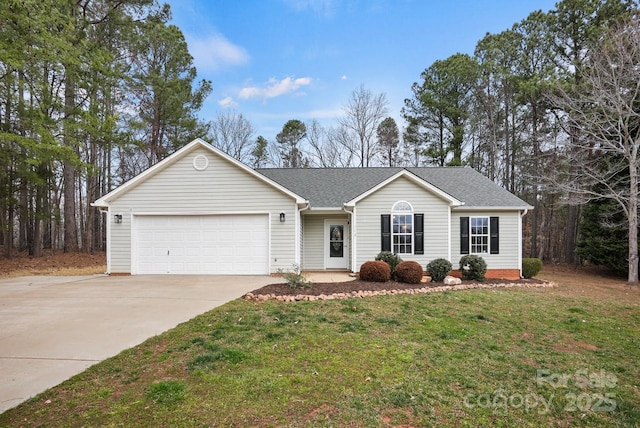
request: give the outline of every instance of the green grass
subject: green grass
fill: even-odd
[[[397,426],[640,426],[640,292],[619,285],[597,293],[584,292],[584,285],[562,284],[555,289],[476,290],[415,295],[382,296],[360,299],[289,303],[233,301],[100,364],[0,416],[0,426],[277,426],[308,427],[350,426],[356,427]]]

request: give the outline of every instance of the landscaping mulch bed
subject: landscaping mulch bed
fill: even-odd
[[[342,298],[351,297],[360,297],[381,294],[387,294],[422,293],[426,292],[480,288],[527,287],[547,287],[555,285],[546,281],[533,278],[515,281],[500,279],[488,279],[482,282],[463,280],[461,285],[447,286],[442,283],[433,282],[416,284],[410,284],[393,281],[383,282],[369,282],[358,279],[346,282],[314,283],[309,288],[294,288],[285,283],[277,283],[268,285],[246,294],[244,299],[253,300],[265,300],[283,297],[289,297],[293,300],[308,300],[308,296],[334,296]]]

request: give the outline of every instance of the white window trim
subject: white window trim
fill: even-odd
[[[412,205],[408,201],[400,200],[393,204],[390,215],[391,241],[391,249],[394,254],[407,255],[413,255],[415,246],[414,237],[414,210]],[[394,218],[401,215],[408,216],[410,217],[411,233],[394,233]],[[411,236],[410,252],[403,253],[395,251],[395,236]],[[405,209],[397,209],[400,205],[405,205]]]
[[[469,254],[480,255],[489,255],[490,253],[491,234],[490,225],[490,216],[475,216],[469,218]],[[486,220],[487,228],[487,234],[473,234],[473,223],[474,219],[482,219]],[[477,252],[472,250],[474,249],[473,238],[474,236],[479,237],[486,236],[486,244],[487,252]]]

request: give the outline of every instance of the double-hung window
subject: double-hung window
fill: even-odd
[[[389,214],[381,214],[381,251],[403,254],[420,255],[424,254],[425,237],[424,224],[424,213],[414,213],[412,205],[405,201],[399,201],[394,204]]]
[[[460,254],[500,254],[499,247],[499,222],[500,218],[498,216],[484,217],[468,217],[464,216],[460,218]]]
[[[487,254],[489,251],[489,217],[470,217],[471,226],[470,224],[471,252],[473,254]]]
[[[407,202],[403,201],[399,201],[392,207],[392,238],[393,252],[397,254],[413,254],[413,207]]]

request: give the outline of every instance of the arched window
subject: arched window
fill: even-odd
[[[392,251],[397,254],[413,254],[413,234],[414,230],[413,219],[413,208],[411,204],[405,201],[398,201],[393,205],[391,214],[392,232]]]
[[[399,201],[394,204],[392,208],[392,212],[405,212],[403,211],[413,212],[413,208],[412,206],[409,202],[403,201]]]

